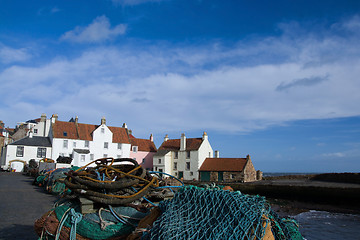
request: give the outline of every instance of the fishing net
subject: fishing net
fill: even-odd
[[[269,220],[263,216],[269,215],[270,207],[264,197],[243,195],[239,192],[233,192],[214,189],[205,189],[192,186],[188,186],[179,190],[172,200],[161,202],[159,206],[163,213],[154,224],[149,234],[144,236],[145,239],[257,239],[262,239],[265,233],[265,227],[269,224]]]
[[[188,186],[179,190],[173,199],[161,202],[159,206],[163,213],[157,220],[149,231],[143,235],[143,239],[229,239],[264,239],[266,233],[266,239],[302,239],[301,235],[294,225],[289,225],[272,212],[269,204],[264,197],[258,196],[245,195],[238,192],[234,192],[219,190],[215,188],[210,188],[206,189],[193,186]],[[278,224],[279,228],[274,229],[277,234],[273,235],[270,230],[271,222]]]
[[[276,212],[272,211],[271,212],[269,216],[271,221],[272,226],[272,230],[275,237],[280,240],[285,240],[289,239],[294,240],[303,240],[303,238],[299,231],[299,226],[295,220],[290,218],[280,218]]]

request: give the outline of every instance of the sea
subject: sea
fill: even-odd
[[[303,237],[307,240],[360,240],[360,214],[354,214],[332,213],[324,211],[319,211],[311,210],[291,217],[297,221],[299,225],[299,229]],[[295,175],[316,174],[318,173],[268,173],[264,172],[263,176],[274,176]]]
[[[307,240],[360,240],[360,215],[356,214],[331,213],[324,211],[318,211],[313,210],[301,213],[292,217],[297,221],[299,225],[299,229],[303,237]]]

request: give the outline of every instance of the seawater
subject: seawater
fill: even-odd
[[[324,211],[318,211],[310,210],[312,211],[302,213],[294,216],[295,220],[298,222],[300,231],[303,237],[308,240],[348,240],[346,239],[356,240],[354,239],[360,240],[360,215],[356,214],[351,214],[331,213]]]

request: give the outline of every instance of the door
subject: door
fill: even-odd
[[[200,180],[203,181],[210,181],[210,172],[205,172],[201,171],[200,174]]]
[[[179,179],[183,178],[183,171],[179,171],[178,173],[179,177],[178,175]]]
[[[223,181],[223,172],[218,172],[218,181]]]

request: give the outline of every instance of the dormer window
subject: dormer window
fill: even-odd
[[[67,137],[65,136],[67,136],[67,132],[64,131],[63,134],[63,136]]]

